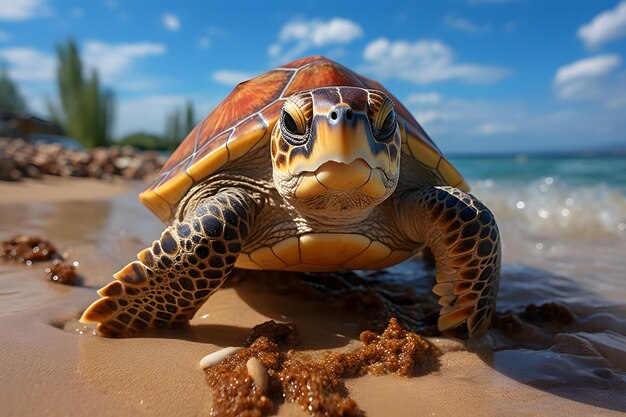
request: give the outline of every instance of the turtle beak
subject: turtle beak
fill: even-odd
[[[289,165],[290,174],[302,177],[296,192],[296,197],[311,197],[328,190],[345,191],[358,189],[371,197],[381,198],[386,192],[384,172],[389,170],[390,160],[385,148],[380,146],[373,138],[367,114],[355,111],[344,102],[329,109],[326,113],[316,115],[313,120],[310,143],[312,144],[309,155],[298,154],[292,155]]]
[[[388,172],[390,163],[386,150],[377,144],[372,135],[367,114],[360,112],[356,112],[349,106],[343,103],[332,107],[326,114],[317,114],[313,119],[311,135],[311,147],[308,155],[302,154],[293,155],[289,162],[289,170],[292,175],[299,175],[306,172],[317,172],[325,166],[333,168],[328,172],[338,175],[349,175],[354,170],[359,171],[367,166],[367,170],[378,168]],[[354,169],[340,168],[342,164],[352,167]]]

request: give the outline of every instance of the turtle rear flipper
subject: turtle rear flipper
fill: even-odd
[[[499,233],[495,219],[490,211],[472,195],[452,187],[433,186],[408,195],[400,205],[401,223],[407,225],[405,232],[412,241],[426,244],[434,254],[437,269],[436,276],[437,282],[432,291],[440,297],[439,302],[441,308],[438,323],[439,330],[445,331],[466,323],[469,336],[477,336],[485,333],[489,327],[495,306],[495,299],[498,288],[501,258]]]
[[[175,223],[166,229],[152,247],[138,253],[138,261],[133,261],[113,276],[116,280],[97,291],[101,297],[87,308],[81,318],[81,322],[96,322],[98,332],[103,335],[114,337],[130,335],[156,327],[167,327],[186,324],[199,308],[223,283],[234,266],[251,226],[255,211],[253,201],[238,190],[226,190],[205,200],[187,215],[184,221]]]

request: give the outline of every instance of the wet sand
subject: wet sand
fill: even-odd
[[[25,178],[18,182],[0,182],[0,206],[8,205],[12,206],[23,203],[47,203],[69,201],[80,201],[109,198],[130,191],[133,183],[124,179],[116,178],[106,181],[95,179],[50,176],[46,175],[40,179]]]
[[[0,412],[4,416],[154,415],[173,416],[209,415],[211,395],[198,361],[204,356],[225,346],[242,346],[252,327],[269,319],[296,322],[303,340],[299,350],[315,352],[328,349],[346,350],[356,345],[362,320],[358,315],[334,309],[327,303],[275,292],[254,278],[258,272],[237,272],[245,277],[237,285],[219,291],[198,312],[188,329],[153,333],[138,338],[110,339],[95,336],[76,320],[81,311],[97,297],[95,290],[110,280],[112,275],[159,235],[163,227],[135,198],[142,184],[122,182],[113,185],[82,179],[55,179],[50,183],[26,184],[30,192],[24,193],[23,185],[0,183],[0,239],[6,239],[16,234],[37,234],[52,241],[70,262],[77,260],[84,287],[67,287],[45,281],[43,270],[47,263],[30,266],[0,262]],[[569,277],[520,265],[514,254],[505,259],[498,310],[515,309],[532,302],[566,301],[577,317],[575,323],[566,328],[527,324],[514,333],[492,329],[485,338],[467,343],[451,338],[430,338],[443,352],[438,368],[408,379],[392,376],[367,376],[346,381],[351,396],[370,417],[440,415],[591,416],[623,415],[626,410],[626,351],[617,336],[626,334],[626,312],[623,305],[624,286],[609,288],[605,295],[594,295]],[[428,282],[433,276],[420,261],[411,262],[389,272]],[[281,416],[307,416],[294,405],[282,406]],[[516,243],[504,235],[510,251]],[[276,280],[282,279],[280,274],[265,272]]]

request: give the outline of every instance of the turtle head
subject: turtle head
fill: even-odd
[[[272,132],[271,147],[273,166],[273,176],[276,188],[288,202],[299,209],[322,210],[330,214],[334,212],[367,212],[382,202],[395,190],[399,175],[401,140],[392,100],[380,91],[353,87],[326,87],[298,93],[289,97],[284,103],[280,118]]]

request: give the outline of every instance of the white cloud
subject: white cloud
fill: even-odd
[[[278,55],[281,53],[282,49],[282,48],[280,44],[273,44],[268,47],[268,54],[273,57],[279,56]]]
[[[505,4],[518,2],[520,0],[469,0],[469,3],[474,5],[477,4],[488,4],[492,5],[501,4]]]
[[[32,48],[16,47],[14,48],[0,49],[0,65],[6,65],[12,80],[15,81],[20,92],[25,99],[28,109],[35,114],[46,117],[47,111],[47,99],[57,94],[55,81],[56,71],[56,58],[51,54]]]
[[[410,94],[407,98],[407,103],[412,104],[436,104],[440,103],[443,99],[439,93],[435,92],[429,92],[427,93],[414,93]]]
[[[197,42],[197,46],[200,48],[205,49],[210,47],[214,44],[214,40],[218,40],[228,37],[229,33],[225,30],[215,26],[211,26],[205,29],[203,34],[198,38]]]
[[[162,18],[162,22],[166,29],[170,30],[171,31],[176,31],[180,30],[181,25],[180,20],[176,15],[169,13],[165,13]]]
[[[455,62],[454,52],[450,47],[438,40],[418,40],[413,43],[401,40],[397,41],[390,41],[386,38],[379,38],[367,44],[364,53],[364,58],[368,62],[364,69],[382,78],[396,78],[418,84],[431,84],[437,82],[449,80],[457,80],[480,84],[492,83],[506,76],[509,71],[499,67]]]
[[[572,106],[565,104],[558,107],[550,107],[540,103],[529,104],[508,100],[494,100],[447,97],[440,95],[436,103],[425,101],[411,102],[409,95],[405,101],[409,109],[444,152],[520,152],[548,150],[552,151],[580,149],[623,142],[623,133],[626,129],[626,120],[623,116],[624,108],[619,108],[620,103],[610,106],[599,106],[593,102],[576,104]],[[626,87],[626,74],[621,81]],[[624,87],[621,97],[626,98]],[[626,100],[620,104],[626,107]]]
[[[429,125],[435,121],[442,119],[445,119],[439,111],[433,110],[429,110],[425,111],[415,111],[414,117],[423,125]]]
[[[513,133],[517,133],[520,130],[518,126],[514,125],[510,125],[498,123],[486,123],[481,125],[477,129],[478,133],[488,136],[495,135],[508,135]]]
[[[516,30],[518,28],[519,24],[518,22],[514,21],[509,21],[505,23],[504,22],[503,29],[506,32],[512,32]]]
[[[242,71],[230,70],[224,69],[226,70],[219,70],[212,73],[211,78],[216,82],[228,86],[234,86],[239,83],[248,79],[253,78],[254,74]]]
[[[74,8],[70,9],[70,15],[75,18],[80,18],[84,16],[84,11],[82,8],[78,7],[72,7]]]
[[[579,60],[567,65],[563,66],[558,69],[555,77],[555,81],[560,84],[575,81],[582,78],[590,78],[603,76],[615,70],[621,64],[621,59],[619,55],[613,54],[607,54]]]
[[[513,102],[483,100],[449,97],[444,96],[436,92],[410,94],[405,101],[409,109],[429,134],[442,148],[446,152],[475,152],[491,149],[495,152],[502,152],[511,150],[519,147],[518,137],[524,131],[528,117],[526,109],[522,104]]]
[[[475,34],[489,32],[491,29],[491,25],[487,24],[483,24],[481,25],[473,22],[463,17],[452,15],[446,15],[444,18],[444,23],[448,28],[465,32]]]
[[[595,16],[590,22],[581,26],[577,32],[578,36],[585,44],[589,48],[593,48],[598,47],[605,43],[622,37],[626,37],[626,0],[622,0],[614,9],[604,11]]]
[[[152,55],[163,55],[166,51],[164,44],[146,42],[136,43],[129,43],[111,44],[99,41],[88,41],[84,43],[83,58],[88,67],[98,68],[101,76],[105,82],[111,82],[121,75],[128,71],[136,60]]]
[[[120,101],[117,109],[114,133],[116,137],[120,137],[130,133],[141,131],[159,134],[163,133],[166,123],[167,115],[177,108],[181,108],[191,99],[194,104],[195,113],[198,120],[202,118],[214,107],[215,103],[203,96],[197,96],[180,94],[168,95],[161,95],[156,94],[118,100]]]
[[[581,100],[600,99],[612,97],[620,90],[618,85],[614,85],[616,80],[612,80],[611,75],[621,64],[621,56],[614,54],[607,54],[579,60],[559,68],[555,74],[554,81],[558,97],[565,100]]]
[[[11,78],[18,81],[53,80],[55,73],[55,59],[51,54],[45,53],[33,48],[16,47],[12,48],[0,49],[0,60],[8,63],[8,67]]]
[[[429,130],[440,132],[458,128],[460,131],[485,134],[494,131],[501,126],[514,126],[514,118],[525,112],[519,104],[507,103],[503,104],[485,100],[474,100],[461,98],[445,97],[435,91],[428,93],[414,93],[409,95],[405,101],[408,107],[413,113],[418,121],[424,125]],[[509,114],[509,117],[502,117],[502,114]]]
[[[209,37],[207,36],[203,36],[198,39],[198,46],[201,48],[208,48],[211,46],[211,42]]]
[[[110,9],[114,10],[118,8],[119,6],[117,0],[106,0],[105,3],[106,6]]]
[[[117,136],[122,136],[129,133],[139,131],[146,131],[152,133],[162,133],[165,127],[166,115],[178,107],[182,107],[185,103],[187,99],[184,95],[149,95],[136,98],[120,100],[117,113],[115,131]]]
[[[109,44],[98,41],[88,41],[83,45],[82,54],[83,61],[86,69],[97,68],[103,82],[114,84],[117,89],[135,90],[153,87],[155,83],[144,76],[138,77],[132,73],[133,64],[139,59],[152,55],[159,55],[165,53],[165,48],[162,44],[150,43],[135,43]],[[0,61],[7,62],[10,75],[15,81],[48,81],[54,79],[57,64],[55,55],[32,48],[15,47],[11,48],[0,49]]]
[[[358,38],[363,36],[363,29],[358,23],[344,18],[335,17],[327,21],[315,19],[309,21],[303,20],[294,20],[283,26],[279,34],[279,41],[271,45],[268,49],[268,54],[273,57],[279,57],[284,60],[288,60],[303,54],[306,51],[312,48],[317,48],[329,45],[347,44]]]
[[[2,20],[23,21],[32,19],[38,17],[44,17],[52,15],[52,10],[46,0],[0,0],[0,21]]]

